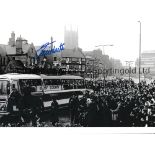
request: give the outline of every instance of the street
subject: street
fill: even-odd
[[[59,126],[61,127],[70,126],[70,120],[69,113],[68,109],[59,109],[59,124],[58,122],[56,126],[59,127]],[[41,121],[40,121],[38,125],[37,123],[37,127],[55,127],[52,124],[51,120],[50,122],[50,113],[49,111],[45,111],[45,112],[41,114]],[[6,127],[19,127],[17,126],[24,127],[32,127],[32,123],[30,122],[26,123],[22,125],[18,125],[19,121],[18,123],[18,117],[16,116],[12,116],[10,117],[9,117],[9,121],[7,125],[4,126]],[[6,118],[8,119],[6,116],[2,117],[1,115],[1,120],[2,118]],[[3,126],[3,122],[1,125],[0,123],[0,127],[2,127]]]

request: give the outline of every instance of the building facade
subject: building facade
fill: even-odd
[[[8,59],[5,47],[4,45],[0,44],[0,74],[2,74],[3,73],[8,62]]]
[[[155,75],[155,50],[150,50],[152,51],[144,51],[141,55],[141,68],[150,68],[150,75]],[[138,64],[137,65],[138,67]]]
[[[102,77],[106,75],[103,75],[102,70],[106,69],[111,68],[111,62],[108,55],[103,55],[101,50],[99,49],[97,50],[89,51],[85,51],[84,53],[87,59],[87,75],[88,73],[89,77],[97,78],[98,77]]]
[[[85,56],[80,48],[75,48],[77,49],[65,49],[65,50],[61,52],[61,66],[62,70],[63,70],[68,74],[72,74],[82,76],[84,77],[85,75],[86,65],[86,61]]]
[[[29,67],[34,65],[37,64],[36,53],[35,47],[34,47],[33,43],[30,44],[29,45],[27,40],[21,37],[21,36],[16,39],[15,37],[15,33],[13,32],[12,31],[11,36],[9,39],[8,45],[0,44],[0,63],[2,67],[0,67],[4,70],[9,62],[13,60],[21,61],[25,67]]]

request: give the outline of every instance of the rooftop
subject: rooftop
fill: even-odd
[[[42,78],[38,75],[32,74],[25,74],[13,73],[10,73],[6,74],[0,75],[0,80],[1,78],[6,79],[40,79]]]

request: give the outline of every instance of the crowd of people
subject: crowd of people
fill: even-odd
[[[142,82],[138,84],[132,80],[118,79],[112,79],[114,80],[100,82],[94,85],[88,86],[94,89],[91,92],[87,90],[83,96],[79,96],[75,92],[71,97],[68,104],[69,118],[70,122],[65,126],[71,126],[94,127],[144,127],[146,126],[151,127],[155,126],[155,81],[148,84],[146,82]],[[8,101],[7,112],[8,110],[9,114],[6,118],[5,116],[0,119],[0,123],[4,126],[8,126],[8,124],[12,121],[12,117],[16,112],[16,118],[17,126],[22,126],[27,123],[31,122],[33,126],[46,126],[45,124],[43,125],[42,115],[44,112],[43,99],[40,97],[31,95],[33,87],[27,87],[23,90],[24,93],[23,97],[15,88],[10,95]],[[59,106],[56,98],[51,97],[51,105],[49,111],[49,119],[53,126],[63,126],[59,121]],[[14,104],[15,106],[19,110],[14,109]]]
[[[140,84],[136,84],[133,80],[115,79],[116,80],[107,81],[91,86],[95,91],[92,93],[85,92],[87,93],[81,98],[77,98],[79,97],[75,94],[74,94],[70,101],[71,119],[71,123],[76,124],[80,124],[81,126],[96,127],[138,127],[151,126],[155,126],[155,83],[146,84],[146,82],[141,82]]]
[[[0,122],[3,126],[8,126],[8,124],[15,123],[16,121],[17,126],[21,126],[31,121],[32,122],[32,126],[37,126],[37,122],[39,119],[43,111],[44,105],[43,107],[43,102],[40,97],[34,96],[30,93],[33,91],[33,87],[25,87],[23,90],[24,95],[22,96],[16,88],[13,88],[13,90],[11,94],[9,96],[8,100],[7,109],[8,115],[5,115],[1,117]]]

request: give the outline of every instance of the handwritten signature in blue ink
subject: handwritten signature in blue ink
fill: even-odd
[[[48,42],[42,45],[37,51],[37,55],[40,56],[45,56],[50,55],[54,53],[59,52],[63,50],[64,50],[64,43],[61,43],[59,47],[57,48],[56,49],[54,45],[54,48],[53,48],[49,50],[46,49],[50,47],[48,46],[52,44],[57,41],[54,41],[50,43]]]

